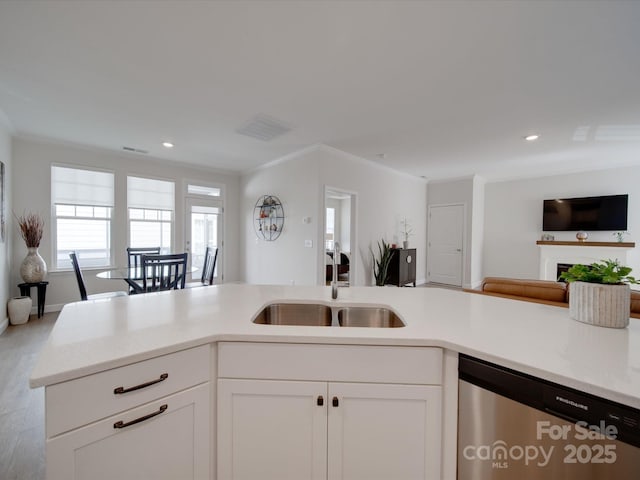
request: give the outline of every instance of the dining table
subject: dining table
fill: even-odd
[[[123,280],[131,287],[130,294],[144,293],[142,285],[144,271],[143,267],[125,267],[123,268],[118,268],[101,271],[96,274],[98,278],[110,280]],[[188,265],[186,273],[187,277],[193,273],[198,271],[199,267]],[[147,274],[147,279],[151,278],[151,274]]]

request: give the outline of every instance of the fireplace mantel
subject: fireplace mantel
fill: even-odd
[[[589,264],[600,261],[604,259],[616,259],[624,265],[627,264],[627,253],[636,247],[634,242],[606,242],[588,241],[584,242],[574,241],[540,241],[536,242],[540,250],[539,277],[542,280],[557,280],[557,268],[558,264]]]
[[[635,242],[609,242],[587,241],[583,242],[577,241],[545,241],[540,240],[536,241],[537,246],[538,245],[571,246],[594,247],[602,247],[635,248]]]

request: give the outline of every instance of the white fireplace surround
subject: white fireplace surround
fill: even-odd
[[[633,247],[592,246],[586,243],[577,245],[539,245],[540,250],[539,277],[542,280],[556,280],[557,270],[558,264],[589,264],[600,261],[604,259],[616,259],[623,265],[627,265],[627,254]]]

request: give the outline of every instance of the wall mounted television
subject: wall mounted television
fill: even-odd
[[[544,200],[543,211],[543,231],[576,231],[580,230],[591,231],[623,231],[627,229],[628,195],[615,195],[577,198]]]

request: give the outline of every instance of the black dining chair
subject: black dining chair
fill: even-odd
[[[127,292],[121,291],[106,292],[102,293],[87,295],[87,291],[82,272],[79,265],[77,252],[69,252],[69,256],[74,270],[80,293],[81,299],[82,301],[99,299],[103,299],[122,296],[127,296]]]
[[[159,255],[162,247],[127,247],[127,256],[128,266],[129,270],[142,268],[142,255],[148,255],[152,254]],[[142,285],[134,278],[129,278],[127,281],[130,287],[129,294],[143,293]]]
[[[202,273],[200,282],[192,282],[185,285],[186,288],[191,288],[203,286],[213,285],[213,281],[215,269],[217,261],[218,249],[217,247],[206,247],[204,263],[203,264]]]
[[[150,292],[163,290],[180,289],[185,288],[188,253],[180,254],[154,255],[142,255],[142,266],[144,274],[142,276],[143,287],[143,292]]]
[[[142,262],[141,257],[146,254],[160,254],[161,247],[127,247],[128,264],[128,268],[139,268],[142,266]]]

